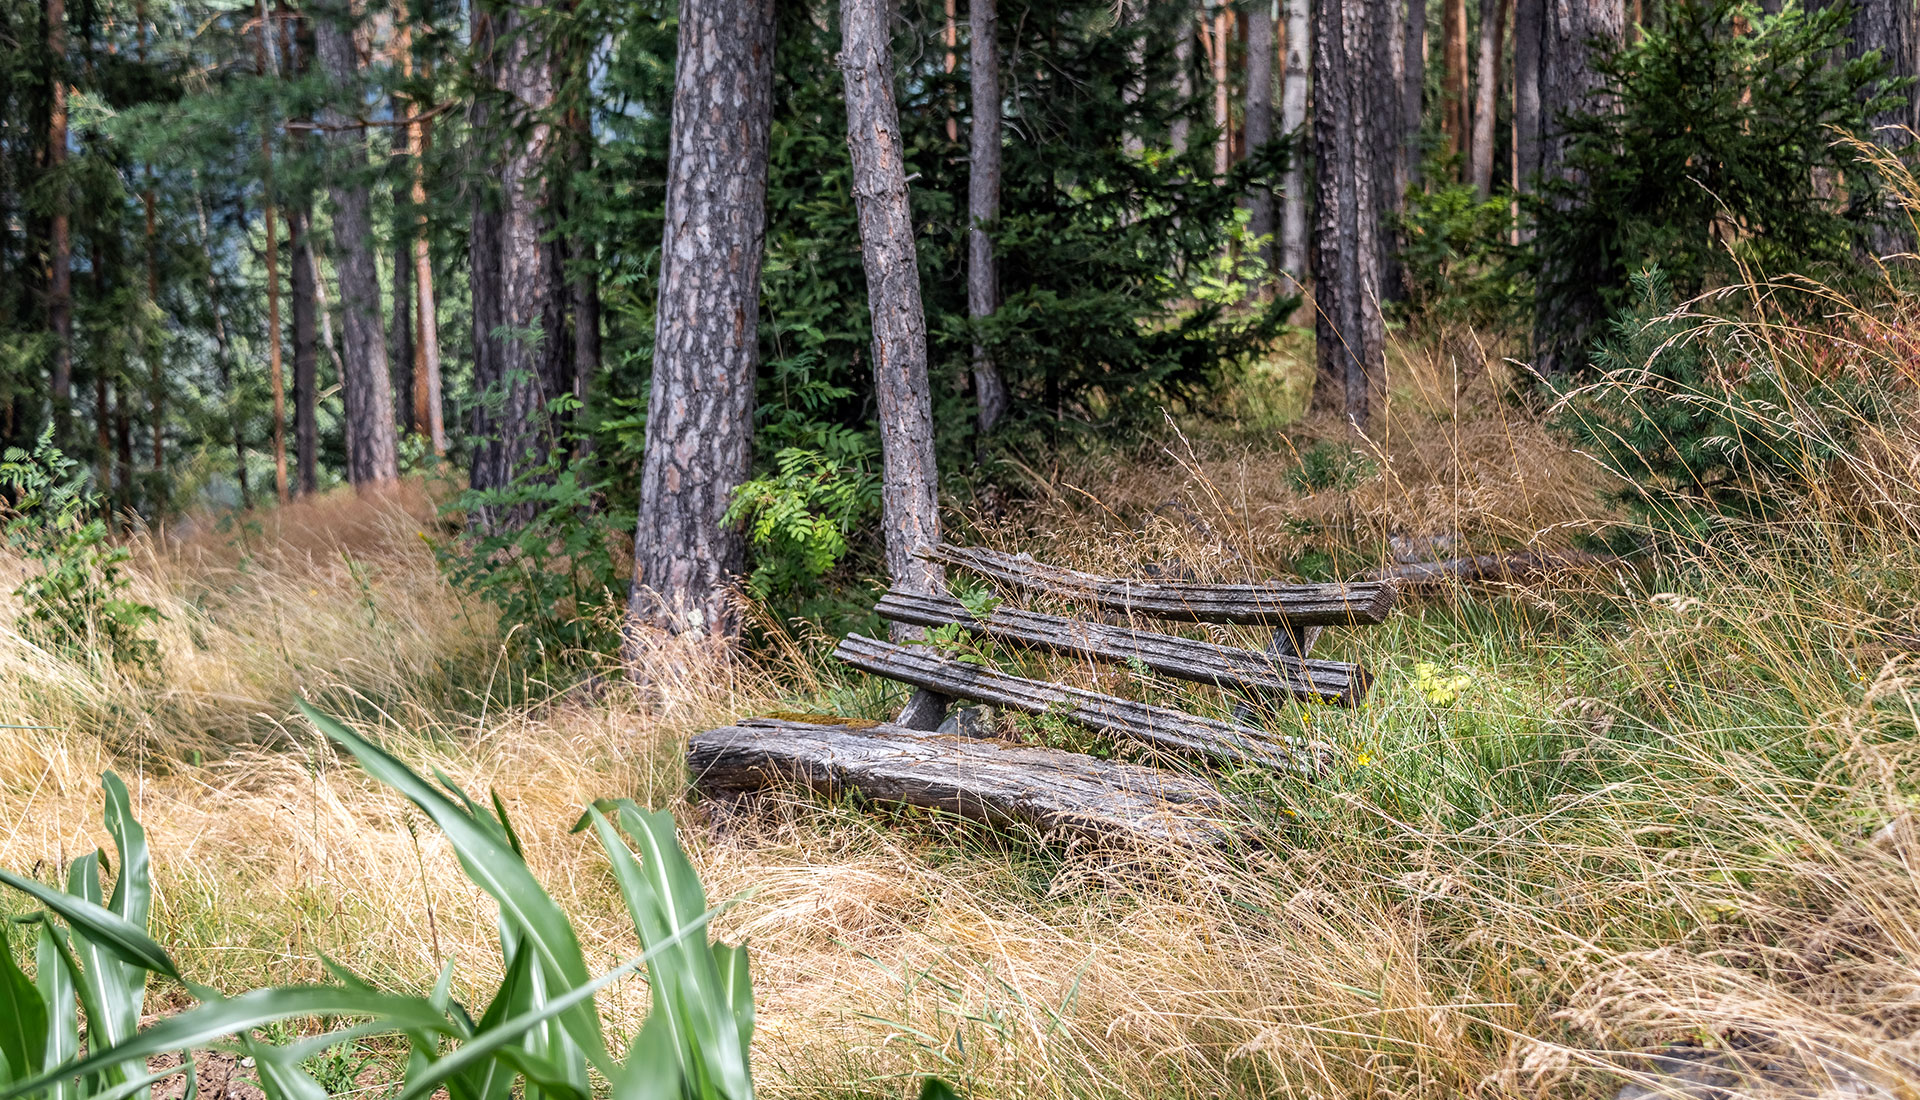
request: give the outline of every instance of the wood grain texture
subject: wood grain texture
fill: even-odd
[[[1289,737],[1276,737],[1258,729],[1090,691],[1006,674],[984,666],[952,659],[924,646],[900,646],[855,635],[842,639],[833,656],[854,668],[932,691],[1035,714],[1050,713],[1156,748],[1220,761],[1314,774],[1322,765],[1320,749]]]
[[[1357,665],[1271,653],[1004,607],[996,608],[984,621],[973,618],[958,600],[892,591],[874,607],[883,618],[924,626],[959,625],[970,631],[1025,646],[1120,663],[1137,661],[1157,672],[1182,679],[1277,696],[1298,697],[1351,706],[1365,695],[1371,677]]]
[[[1027,556],[941,544],[924,551],[926,557],[1033,592],[1085,602],[1107,611],[1143,614],[1174,621],[1261,625],[1361,625],[1382,623],[1397,597],[1391,583],[1258,585],[1166,584],[1105,577],[1037,562]]]
[[[1237,814],[1213,786],[1197,778],[1050,749],[916,731],[888,724],[865,727],[759,718],[696,734],[688,744],[688,763],[698,789],[709,794],[739,793],[792,784],[830,797],[852,790],[874,800],[932,808],[1002,827],[1032,827],[1045,837],[1156,845],[1215,846],[1229,840]]]

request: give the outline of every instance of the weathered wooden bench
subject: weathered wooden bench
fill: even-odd
[[[919,689],[894,723],[762,718],[698,734],[689,743],[689,760],[698,788],[710,794],[738,793],[786,783],[825,793],[858,792],[871,799],[935,808],[996,824],[1022,823],[1044,833],[1187,843],[1214,843],[1230,833],[1231,805],[1202,777],[1057,750],[936,731],[951,700],[963,699],[1033,714],[1053,714],[1163,753],[1312,774],[1324,766],[1323,747],[1260,729],[1244,705],[1232,721],[1208,717],[1077,687],[1013,675],[919,644],[903,645],[856,635],[841,640],[834,655],[851,667]],[[1038,563],[1027,556],[940,544],[920,556],[991,580],[1003,590],[1079,607],[1080,617],[996,605],[977,618],[958,599],[891,591],[875,606],[882,618],[918,627],[950,628],[1024,649],[1108,662],[1237,691],[1245,697],[1356,705],[1368,691],[1369,675],[1357,665],[1308,656],[1324,628],[1382,623],[1396,600],[1394,584],[1206,585],[1113,579]],[[1265,651],[1153,632],[1114,622],[1137,617],[1273,628],[1272,642]]]

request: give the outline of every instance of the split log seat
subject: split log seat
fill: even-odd
[[[1156,751],[1312,775],[1325,765],[1323,748],[1257,727],[1244,706],[1232,722],[1062,684],[1013,675],[918,644],[906,646],[850,634],[834,653],[849,666],[920,689],[893,724],[757,719],[696,735],[688,751],[697,786],[708,792],[738,792],[789,781],[817,791],[857,791],[871,798],[934,807],[995,823],[1023,822],[1046,833],[1121,836],[1165,842],[1216,841],[1227,835],[1228,803],[1200,777],[1045,748],[935,733],[951,699],[965,699],[1033,714],[1054,714]],[[874,609],[888,620],[926,627],[952,627],[1008,645],[1114,663],[1266,698],[1292,698],[1352,707],[1364,697],[1371,678],[1356,664],[1313,659],[1307,655],[1325,627],[1383,622],[1396,597],[1394,584],[1202,585],[1112,579],[1038,563],[1027,556],[940,545],[920,555],[1042,598],[1088,606],[1107,614],[1275,628],[1266,652],[1077,618],[997,605],[977,618],[955,598],[890,591]]]

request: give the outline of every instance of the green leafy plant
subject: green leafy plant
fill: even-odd
[[[605,850],[643,952],[602,975],[590,976],[573,925],[532,874],[497,794],[483,807],[441,774],[431,784],[386,751],[304,705],[308,718],[370,774],[408,798],[444,832],[468,877],[498,905],[504,978],[478,1018],[450,998],[452,971],[446,968],[427,997],[382,992],[342,967],[330,966],[337,984],[257,989],[230,997],[188,980],[146,930],[152,895],[147,846],[119,777],[105,773],[106,821],[121,861],[112,896],[102,903],[99,854],[73,861],[65,892],[0,869],[0,881],[45,906],[18,922],[38,926],[33,978],[20,969],[0,930],[0,1100],[45,1096],[58,1100],[140,1100],[157,1079],[194,1072],[190,1057],[175,1069],[148,1072],[148,1057],[224,1044],[255,1059],[259,1085],[269,1100],[317,1100],[327,1094],[313,1075],[317,1055],[374,1034],[399,1035],[410,1047],[399,1100],[416,1100],[443,1088],[456,1100],[590,1100],[595,1073],[621,1100],[752,1100],[748,1052],[754,1017],[746,948],[709,942],[704,929],[716,913],[676,839],[670,814],[648,812],[626,799],[595,802],[574,831],[592,828]],[[595,993],[644,966],[649,973],[653,1010],[620,1059],[611,1054],[594,1001]],[[174,980],[201,1003],[136,1031],[148,975]],[[316,1037],[275,1043],[288,1021],[317,1017],[353,1021]]]
[[[1288,484],[1298,492],[1310,494],[1332,490],[1344,490],[1352,487],[1373,471],[1373,464],[1350,448],[1334,442],[1321,442],[1298,454],[1299,464],[1287,474]]]
[[[1511,199],[1503,195],[1480,200],[1473,185],[1451,182],[1451,175],[1433,166],[1425,174],[1433,186],[1408,190],[1405,212],[1399,218],[1405,311],[1411,316],[1445,327],[1458,326],[1494,327],[1512,317],[1519,308],[1524,276],[1509,262],[1512,249],[1507,241],[1513,225]]]
[[[0,479],[14,496],[4,528],[7,543],[39,567],[15,592],[24,605],[16,623],[24,634],[67,655],[86,659],[102,654],[114,663],[137,669],[151,667],[159,661],[157,642],[141,635],[143,628],[161,618],[156,607],[126,597],[130,584],[123,569],[131,551],[112,542],[101,499],[85,487],[85,476],[78,463],[53,446],[51,429],[44,431],[31,452],[9,447],[0,460]]]
[[[844,431],[828,433],[829,451],[787,446],[774,456],[774,469],[737,487],[725,516],[726,522],[743,524],[754,553],[754,567],[747,584],[758,597],[784,596],[828,573],[848,554],[850,534],[880,507],[880,485],[871,465],[878,452],[864,434]]]

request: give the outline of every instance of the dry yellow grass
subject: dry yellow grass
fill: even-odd
[[[1416,606],[1392,625],[1335,646],[1368,657],[1382,674],[1369,709],[1312,718],[1354,761],[1319,785],[1268,791],[1298,817],[1275,849],[1144,862],[994,843],[935,824],[775,798],[726,814],[689,802],[678,759],[690,731],[830,687],[798,649],[753,663],[674,653],[643,695],[611,681],[589,690],[513,685],[491,619],[443,585],[420,535],[424,504],[332,498],[264,518],[244,542],[212,530],[139,554],[138,593],[163,609],[163,672],[149,683],[72,666],[0,631],[0,714],[35,729],[0,734],[0,865],[42,872],[100,842],[96,773],[111,766],[127,777],[155,848],[158,934],[197,978],[226,986],[320,978],[323,953],[383,983],[422,989],[449,958],[468,997],[498,978],[491,913],[431,828],[289,718],[296,696],[321,698],[410,759],[505,799],[538,873],[572,915],[596,968],[631,953],[631,931],[593,842],[567,832],[584,802],[616,794],[675,809],[710,895],[752,894],[722,919],[721,935],[753,942],[759,1083],[769,1095],[904,1095],[916,1073],[943,1072],[981,1096],[1527,1097],[1611,1090],[1621,1052],[1679,1040],[1748,1044],[1909,1097],[1920,1092],[1920,843],[1911,814],[1920,672],[1884,640],[1897,579],[1920,561],[1913,539],[1859,519],[1776,532],[1724,565],[1725,578],[1643,590],[1541,589]],[[1348,540],[1458,531],[1475,546],[1559,541],[1571,527],[1600,520],[1595,474],[1482,387],[1463,406],[1400,398],[1371,472],[1346,493],[1289,488],[1290,450],[1167,431],[1155,452],[1037,473],[1035,504],[981,525],[981,537],[1095,569],[1174,559],[1205,575],[1265,574],[1311,539],[1288,520],[1335,522]],[[1475,683],[1457,706],[1429,702],[1406,675],[1415,659],[1460,666]],[[631,981],[604,1003],[624,1032],[645,1012],[644,986]]]

